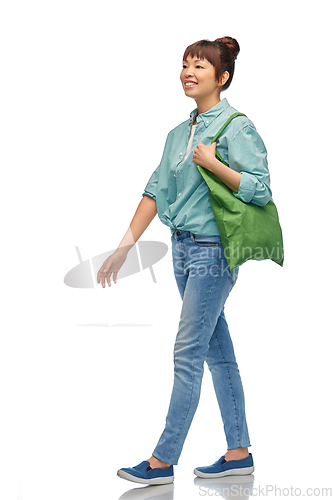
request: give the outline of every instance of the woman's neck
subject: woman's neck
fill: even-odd
[[[196,101],[197,105],[198,115],[206,112],[220,102],[220,98],[215,96],[211,97],[208,97],[205,99],[201,101]]]

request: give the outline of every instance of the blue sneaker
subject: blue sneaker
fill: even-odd
[[[201,478],[216,478],[233,475],[244,475],[251,474],[254,470],[254,465],[252,455],[250,452],[249,456],[243,459],[226,461],[224,455],[220,458],[213,464],[209,466],[203,467],[199,467],[194,470],[194,474]]]
[[[143,484],[156,485],[172,483],[174,481],[174,477],[173,464],[165,468],[151,468],[149,461],[144,461],[139,464],[131,468],[122,468],[117,471],[117,475],[122,478],[131,481]]]

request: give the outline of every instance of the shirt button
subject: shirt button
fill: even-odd
[[[180,192],[178,196],[182,195],[181,194]]]
[[[176,177],[176,174],[173,175]]]
[[[179,156],[180,156],[184,153],[180,153]]]

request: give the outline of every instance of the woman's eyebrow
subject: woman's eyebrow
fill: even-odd
[[[204,59],[197,59],[193,62],[198,62],[199,61],[204,62]],[[183,62],[187,62],[187,60],[183,60]]]

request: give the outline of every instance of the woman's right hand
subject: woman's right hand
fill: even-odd
[[[123,248],[119,248],[105,260],[97,275],[97,281],[98,283],[102,282],[103,289],[105,286],[105,278],[109,286],[111,286],[111,274],[113,274],[113,280],[115,284],[117,281],[117,274],[119,270],[125,261],[127,256],[127,250]]]

